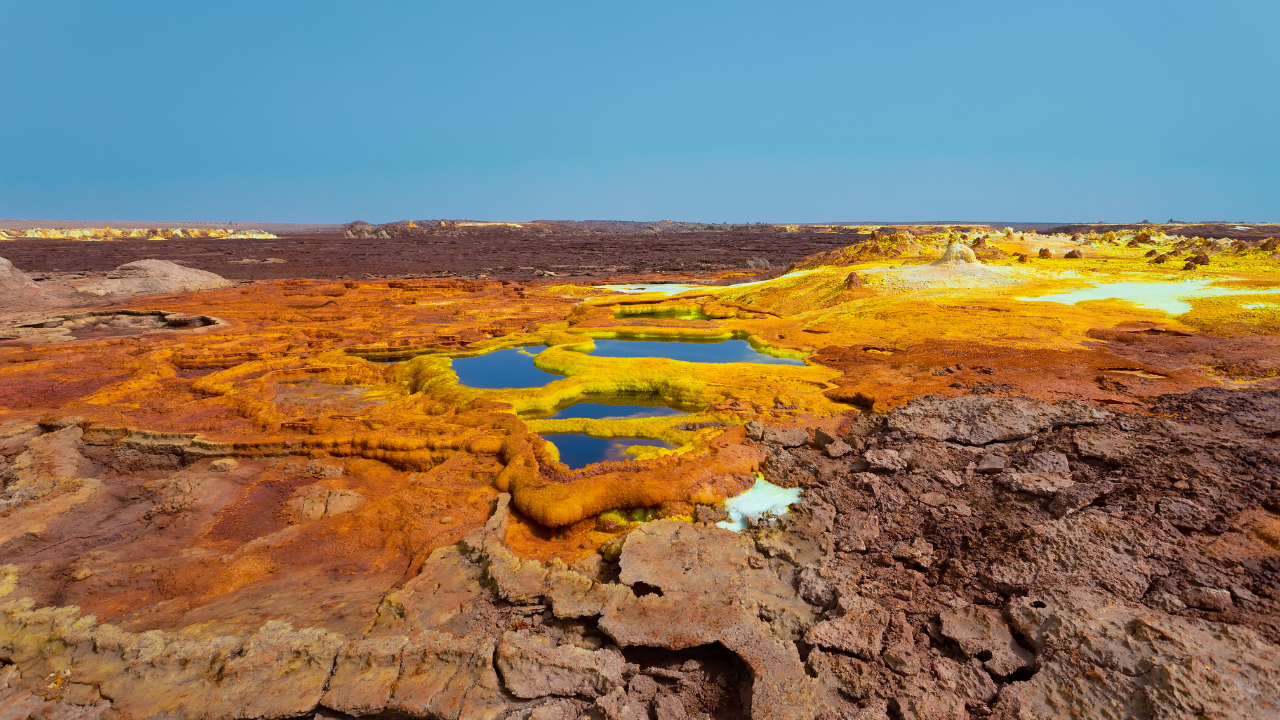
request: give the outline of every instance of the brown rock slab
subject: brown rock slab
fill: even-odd
[[[966,654],[972,658],[989,652],[991,658],[984,661],[983,666],[994,675],[1004,677],[1030,665],[1035,657],[1016,643],[1008,626],[997,610],[979,606],[971,606],[960,610],[942,612],[939,616],[941,633],[948,638],[955,641]]]
[[[1085,590],[1062,590],[1031,595],[1013,600],[1008,609],[1013,624],[1038,653],[1051,646],[1073,649],[1049,656],[1031,679],[1010,684],[1001,691],[999,702],[1020,706],[1022,717],[1170,718],[1193,717],[1260,718],[1275,717],[1280,710],[1280,649],[1243,627],[1169,615]]]
[[[1211,511],[1192,501],[1177,497],[1161,500],[1158,506],[1159,514],[1179,529],[1190,531],[1202,531],[1212,520],[1214,515]]]
[[[906,405],[891,410],[888,415],[889,428],[920,436],[968,445],[982,445],[1026,438],[1035,433],[1055,427],[1098,424],[1111,420],[1112,414],[1079,401],[1067,400],[1051,403],[1028,397],[997,397],[982,395],[970,395],[948,399],[932,396],[914,399]]]
[[[777,444],[786,447],[799,447],[806,444],[809,439],[806,429],[794,427],[766,426],[763,431],[762,438],[764,442]]]
[[[550,695],[600,697],[623,683],[622,673],[625,662],[617,650],[609,648],[593,651],[570,645],[556,645],[549,638],[522,632],[505,632],[498,646],[496,664],[506,688],[517,697],[534,698]]]
[[[883,650],[884,636],[889,624],[889,612],[872,601],[855,596],[851,601],[846,601],[845,615],[833,620],[827,620],[810,627],[805,636],[806,642],[827,649],[851,654],[870,661],[879,656]]]

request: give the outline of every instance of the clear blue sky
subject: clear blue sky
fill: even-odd
[[[378,2],[80,2],[0,0],[0,218],[375,222],[410,218],[699,220],[703,221],[954,220],[1065,221],[1280,220],[1280,1],[1007,2]]]

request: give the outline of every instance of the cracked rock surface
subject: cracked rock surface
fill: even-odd
[[[8,427],[1,438],[6,558],[23,558],[0,573],[0,718],[344,718],[356,716],[543,720],[721,718],[1273,718],[1280,715],[1280,482],[1280,393],[1202,390],[1157,398],[1146,415],[1114,413],[1080,403],[975,395],[945,400],[923,398],[885,414],[865,413],[811,446],[796,433],[754,432],[770,482],[804,489],[794,511],[735,534],[704,522],[668,519],[640,524],[608,558],[570,565],[519,558],[505,543],[513,518],[509,495],[500,495],[484,527],[415,561],[402,575],[386,574],[377,598],[343,624],[273,618],[222,627],[204,620],[180,627],[132,629],[97,620],[69,602],[27,600],[24,575],[50,571],[37,509],[55,500],[75,508],[115,486],[94,479],[97,452],[80,427]],[[111,457],[150,473],[144,490],[155,517],[183,518],[247,468],[175,464],[157,440]],[[348,515],[363,500],[317,468],[308,482],[279,497],[296,516]],[[77,551],[78,561],[58,570],[87,583],[114,581],[100,557]],[[836,457],[824,450],[837,441],[852,449]]]

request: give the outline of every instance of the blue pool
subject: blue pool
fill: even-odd
[[[555,445],[560,453],[560,460],[571,469],[579,469],[595,462],[628,460],[634,457],[622,452],[628,447],[637,445],[670,448],[677,447],[664,441],[640,438],[597,438],[582,434],[546,434],[542,436]]]
[[[644,341],[616,340],[594,340],[595,349],[591,354],[597,357],[618,357],[623,358],[660,357],[689,362],[712,363],[727,363],[742,362],[768,364],[781,364],[803,366],[804,362],[800,359],[775,357],[758,352],[746,340],[735,340],[707,342],[648,340]]]
[[[542,419],[625,419],[659,417],[682,416],[689,414],[678,409],[662,406],[652,406],[637,404],[608,404],[584,402],[557,409],[553,414],[542,416],[528,415]]]
[[[534,367],[534,353],[530,354],[514,348],[491,352],[481,356],[466,358],[454,358],[451,365],[458,376],[458,384],[474,388],[495,389],[540,387],[562,377]]]

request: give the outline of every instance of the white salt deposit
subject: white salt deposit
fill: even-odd
[[[753,522],[765,515],[785,515],[789,505],[799,501],[801,488],[785,489],[770,483],[757,474],[755,484],[743,494],[725,501],[724,505],[729,514],[729,520],[719,522],[716,526],[736,532],[746,529],[749,520]]]
[[[1272,294],[1280,290],[1258,289],[1236,289],[1210,286],[1211,280],[1189,280],[1168,282],[1115,282],[1077,290],[1067,293],[1048,295],[1037,297],[1018,297],[1023,301],[1043,301],[1065,304],[1074,304],[1089,300],[1113,299],[1126,300],[1140,307],[1165,311],[1173,316],[1190,312],[1192,308],[1186,300],[1192,298],[1239,295]]]

